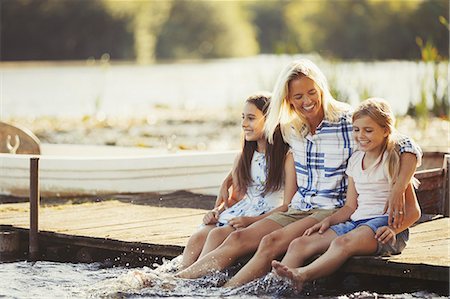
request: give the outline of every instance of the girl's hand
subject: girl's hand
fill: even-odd
[[[396,239],[396,234],[394,230],[390,227],[388,226],[384,226],[379,228],[378,228],[375,235],[375,239],[376,239],[383,244],[387,244],[389,241],[391,244],[395,243]]]
[[[238,217],[232,218],[229,222],[229,226],[230,224],[233,228],[238,229],[244,228],[252,224],[253,222],[253,217],[240,216],[242,217]]]
[[[214,224],[218,222],[219,213],[217,209],[213,209],[206,214],[205,215],[203,219],[203,222],[205,225]]]
[[[327,230],[330,226],[330,222],[328,217],[311,227],[305,231],[303,235],[306,236],[308,236],[312,234],[317,231],[318,231],[319,234],[321,234]]]

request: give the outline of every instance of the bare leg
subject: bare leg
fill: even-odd
[[[298,268],[292,268],[281,265],[275,264],[277,274],[284,276],[292,280],[296,285],[300,290],[304,282],[309,281],[329,275],[334,272],[350,257],[356,255],[370,255],[377,251],[377,242],[374,238],[374,232],[367,226],[362,226],[350,232],[333,240],[328,250],[312,263],[304,267]]]
[[[228,226],[218,227],[212,230],[208,235],[206,239],[206,241],[200,254],[199,258],[201,258],[207,254],[208,253],[212,251],[222,244],[225,239],[233,232],[236,230],[231,226],[227,225]]]
[[[264,219],[254,223],[248,227],[231,233],[225,241],[217,248],[204,256],[189,267],[175,275],[178,277],[191,279],[201,277],[214,270],[221,270],[234,263],[239,258],[256,250],[260,241],[265,235],[278,229],[281,227],[278,223],[268,219]]]
[[[291,241],[302,235],[305,230],[318,222],[315,218],[310,217],[306,217],[276,231],[264,237],[261,242],[256,253],[250,261],[233,277],[223,286],[228,287],[234,287],[242,285],[262,276],[269,272],[271,268],[271,261],[280,255],[286,252]]]
[[[210,231],[217,227],[213,225],[206,225],[196,232],[190,237],[182,255],[182,261],[180,267],[182,269],[186,268],[193,264],[198,258],[202,250],[208,235]]]
[[[307,259],[324,252],[328,249],[331,243],[337,236],[333,230],[329,229],[322,234],[315,233],[310,236],[304,236],[297,238],[291,242],[285,256],[281,262],[274,260],[272,262],[273,271],[280,276],[286,277],[293,281],[297,290],[301,290],[304,279],[299,273],[295,272],[295,268],[302,266]]]
[[[329,229],[322,234],[315,233],[310,236],[302,236],[292,241],[289,245],[289,247],[284,257],[280,263],[284,265],[290,267],[299,267],[303,265],[307,259],[312,257],[316,255],[324,253],[329,247],[332,241],[338,236],[333,230]]]

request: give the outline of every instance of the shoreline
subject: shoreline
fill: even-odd
[[[101,113],[79,117],[60,117],[46,116],[34,118],[26,117],[9,117],[0,121],[26,128],[35,134],[42,143],[62,144],[104,145],[148,148],[173,152],[186,150],[203,151],[214,151],[239,150],[241,146],[240,112],[236,109],[228,109],[222,111],[172,109],[157,108],[145,117],[108,117]],[[430,118],[426,122],[416,120],[408,116],[397,118],[397,128],[399,132],[412,138],[425,151],[450,152],[450,121],[437,118]]]

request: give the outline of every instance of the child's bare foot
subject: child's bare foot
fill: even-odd
[[[290,268],[275,260],[273,261],[272,262],[272,266],[276,274],[282,277],[285,277],[291,280],[294,286],[297,291],[301,291],[302,290],[305,279],[297,269]]]
[[[150,277],[142,272],[137,270],[132,272],[132,277],[134,278],[138,285],[136,286],[141,288],[144,287],[149,287],[153,284]]]

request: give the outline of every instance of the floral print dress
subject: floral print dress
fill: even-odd
[[[283,201],[283,188],[275,192],[263,194],[267,176],[267,169],[265,155],[256,151],[255,150],[251,164],[251,172],[252,182],[248,188],[246,194],[243,199],[221,213],[218,220],[217,226],[227,225],[229,220],[235,217],[244,216],[258,216],[267,212],[281,205]]]

